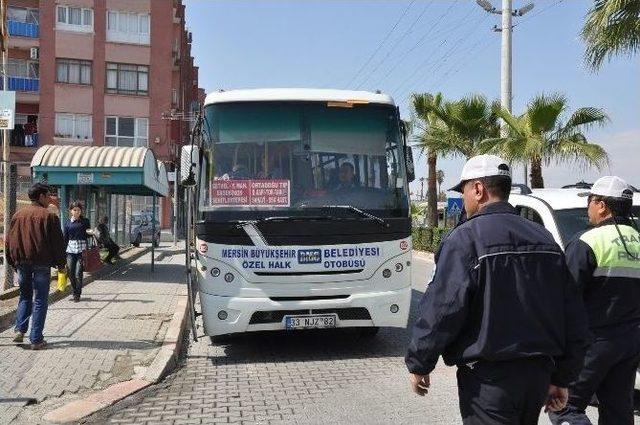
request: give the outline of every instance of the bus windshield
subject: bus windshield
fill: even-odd
[[[408,206],[403,146],[396,109],[392,105],[334,104],[327,102],[245,102],[213,104],[205,107],[205,125],[204,162],[200,179],[200,210],[253,210],[268,211],[272,215],[295,215],[329,206],[352,206],[382,217],[400,217],[408,215]]]

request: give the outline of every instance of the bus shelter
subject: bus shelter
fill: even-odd
[[[58,146],[46,145],[38,149],[30,163],[34,180],[58,188],[60,206],[61,222],[65,223],[68,213],[68,205],[73,200],[80,200],[84,202],[86,212],[93,225],[99,216],[116,216],[115,230],[118,238],[118,226],[122,218],[123,239],[126,240],[126,201],[122,211],[111,211],[112,197],[140,196],[153,197],[152,220],[152,240],[155,234],[157,197],[167,196],[169,191],[167,175],[164,164],[158,162],[150,149],[143,147]],[[152,242],[152,255],[151,266],[153,271],[155,259],[155,244]],[[131,228],[131,219],[129,219],[129,233]]]

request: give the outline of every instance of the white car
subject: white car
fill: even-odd
[[[588,228],[587,205],[587,197],[578,196],[578,194],[588,191],[588,186],[580,189],[573,188],[559,189],[535,189],[531,190],[523,186],[515,186],[510,196],[509,201],[521,216],[540,224],[550,231],[557,243],[564,249],[569,242],[580,232]],[[640,214],[640,193],[636,192],[633,198],[633,214],[636,219],[636,224],[640,225],[638,218]],[[640,391],[640,371],[636,371],[635,389]]]

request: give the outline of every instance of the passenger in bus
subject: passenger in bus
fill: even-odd
[[[339,182],[333,191],[339,191],[352,190],[359,187],[359,184],[355,178],[355,169],[353,165],[349,162],[344,162],[340,165],[339,172]]]
[[[239,164],[234,165],[230,176],[232,180],[246,180],[251,178],[248,168],[243,164],[241,163],[237,163]]]

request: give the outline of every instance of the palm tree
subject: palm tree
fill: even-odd
[[[441,192],[441,186],[444,180],[445,175],[443,170],[437,170],[436,175],[438,186],[438,194],[442,193]]]
[[[558,162],[576,162],[584,166],[594,166],[598,168],[608,163],[608,156],[601,146],[589,142],[582,131],[594,125],[604,125],[609,119],[602,109],[591,107],[580,108],[573,113],[565,123],[561,118],[567,107],[567,100],[563,95],[555,93],[549,96],[543,94],[535,97],[528,105],[525,113],[517,118],[504,108],[496,108],[496,114],[505,121],[509,128],[509,135],[505,138],[496,138],[488,139],[481,143],[481,150],[487,153],[494,153],[502,156],[507,160],[531,165],[531,187],[536,188],[543,188],[542,164],[548,164],[554,159]]]
[[[480,142],[488,138],[497,137],[499,131],[498,118],[495,112],[496,103],[490,104],[484,96],[478,95],[470,95],[456,101],[443,101],[442,94],[433,95],[429,94],[416,94],[412,95],[414,113],[417,118],[415,128],[420,131],[416,139],[418,145],[423,152],[427,151],[428,175],[429,226],[437,226],[437,199],[436,188],[437,176],[436,167],[438,154],[445,157],[450,155],[468,158],[479,153]]]
[[[438,222],[436,184],[436,172],[437,156],[439,149],[437,146],[443,142],[435,139],[442,136],[442,124],[434,112],[441,109],[442,105],[442,95],[439,93],[434,96],[430,94],[413,94],[412,99],[413,113],[415,117],[413,121],[415,130],[416,128],[419,132],[417,139],[423,154],[426,150],[428,167],[427,178],[427,216],[428,226],[437,228]]]
[[[596,70],[600,68],[604,60],[620,54],[633,55],[640,51],[640,0],[595,0],[593,8],[588,12],[586,21],[582,30],[582,37],[587,44],[585,58],[590,67]]]

